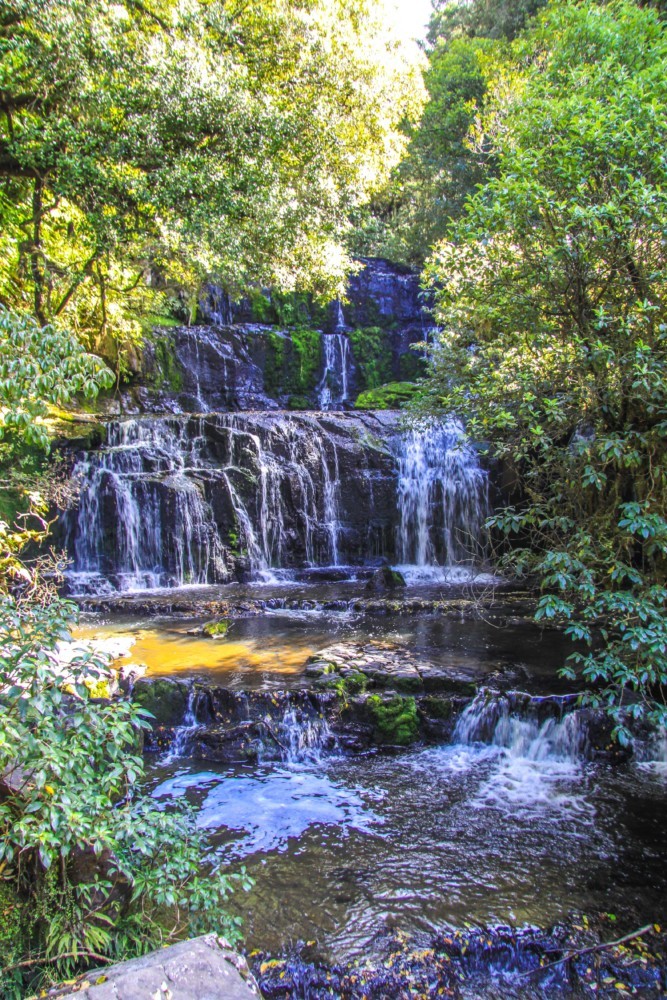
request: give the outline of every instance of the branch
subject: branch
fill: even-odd
[[[649,924],[636,931],[610,942],[568,952],[563,958],[521,974],[521,978],[540,973],[554,967],[569,961],[574,958],[616,947],[646,934],[653,930],[653,925]]]
[[[66,952],[50,958],[43,957],[24,961],[13,964],[0,969],[0,977],[13,970],[27,968],[42,964],[52,964],[68,958],[89,958],[99,962],[112,963],[113,959],[95,952],[86,950],[81,950],[76,952]]]

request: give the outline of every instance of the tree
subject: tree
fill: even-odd
[[[433,0],[433,14],[429,27],[428,40],[433,44],[459,36],[513,39],[523,28],[527,20],[535,14],[537,10],[545,5],[546,0]]]
[[[515,572],[536,575],[544,591],[536,617],[562,621],[580,645],[566,673],[580,672],[592,688],[592,700],[609,705],[624,738],[626,713],[666,722],[667,647],[665,570],[667,553],[667,198],[664,187],[667,128],[667,39],[656,12],[623,0],[604,5],[588,2],[552,5],[513,47],[511,59],[501,67],[479,134],[498,159],[498,176],[486,184],[430,260],[429,274],[438,290],[438,316],[445,330],[442,346],[433,356],[432,404],[464,414],[473,437],[492,442],[491,451],[517,473],[521,493],[491,519],[498,536],[509,540],[502,565]]]
[[[41,324],[61,319],[112,357],[109,337],[137,336],[142,329],[135,316],[164,310],[166,301],[195,295],[202,279],[214,278],[232,289],[255,283],[338,291],[350,263],[341,244],[350,209],[365,200],[399,159],[405,140],[397,125],[420,110],[421,75],[414,57],[381,24],[381,7],[372,0],[271,0],[239,5],[226,0],[152,0],[111,4],[97,0],[19,0],[0,9],[0,224],[3,265],[0,269],[0,302],[32,311]]]
[[[407,156],[394,170],[389,184],[376,195],[358,219],[354,247],[361,254],[385,256],[400,262],[422,266],[435,243],[445,236],[450,222],[461,214],[467,198],[493,173],[495,166],[492,150],[480,144],[473,148],[469,140],[470,129],[483,108],[488,79],[492,75],[506,43],[543,4],[544,0],[525,0],[509,3],[504,0],[449,0],[443,3],[435,2],[428,33],[428,66],[424,78],[429,99],[419,122],[406,128],[410,138]]]

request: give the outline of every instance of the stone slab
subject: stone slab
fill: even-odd
[[[244,959],[233,951],[223,939],[211,934],[176,944],[140,958],[88,973],[76,992],[66,993],[63,998],[85,997],[89,1000],[253,1000],[258,1000],[260,993]]]

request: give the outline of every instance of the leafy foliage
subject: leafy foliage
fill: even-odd
[[[61,974],[109,957],[124,957],[178,934],[212,927],[237,936],[237,923],[224,914],[224,903],[235,885],[248,886],[245,874],[203,876],[202,867],[208,848],[187,808],[164,811],[140,790],[144,775],[140,733],[147,725],[146,712],[126,699],[94,698],[108,691],[109,666],[105,657],[92,652],[79,654],[65,666],[57,643],[68,640],[78,612],[75,605],[53,598],[52,588],[40,578],[40,561],[29,566],[23,558],[25,545],[47,537],[42,499],[30,497],[36,529],[0,524],[0,874],[18,893],[11,942],[3,944],[2,953],[21,959],[0,971],[0,981],[20,990],[24,967],[30,980],[37,970],[37,983],[48,965]],[[4,338],[2,394],[4,424],[16,439],[48,445],[42,420],[48,403],[61,403],[79,388],[93,397],[110,376],[99,360],[86,355],[71,335],[14,314],[0,313],[0,335]]]
[[[19,0],[0,12],[0,301],[33,311],[41,325],[60,316],[101,353],[120,364],[118,341],[131,343],[142,336],[142,318],[174,309],[186,319],[195,315],[199,283],[212,276],[234,291],[253,284],[328,290],[339,287],[349,264],[341,243],[350,209],[366,200],[400,157],[405,141],[397,123],[418,113],[422,98],[417,56],[385,29],[379,4],[370,0],[311,0],[299,4],[281,0],[236,5],[223,0],[156,0],[110,4],[98,0]]]
[[[428,100],[419,124],[407,128],[410,141],[407,156],[395,169],[389,182],[362,212],[353,246],[362,254],[384,256],[399,262],[422,265],[434,244],[445,236],[450,222],[461,214],[468,196],[495,171],[493,149],[482,143],[473,146],[469,140],[469,133],[484,105],[488,82],[505,47],[505,39],[513,37],[543,4],[544,0],[449,0],[442,2],[435,1],[429,29],[428,66],[424,76]]]
[[[493,441],[493,453],[518,478],[512,505],[498,511],[491,524],[506,542],[504,566],[518,573],[538,575],[544,591],[537,617],[561,621],[584,648],[573,655],[568,673],[580,672],[593,689],[592,700],[612,708],[624,737],[624,712],[666,720],[667,644],[665,571],[667,551],[667,338],[666,289],[667,203],[664,190],[667,107],[667,41],[656,13],[622,0],[603,7],[591,2],[552,5],[533,29],[515,43],[510,60],[501,68],[480,132],[493,146],[500,172],[470,201],[467,212],[435,251],[428,270],[438,290],[438,316],[446,331],[441,348],[434,353],[430,403],[465,414],[474,437]]]
[[[49,451],[49,432],[42,419],[47,415],[49,405],[62,406],[72,402],[78,393],[93,399],[100,389],[114,384],[112,374],[97,357],[86,353],[81,345],[66,332],[51,326],[41,327],[33,317],[10,312],[0,307],[0,439],[5,440],[19,437],[21,441]]]

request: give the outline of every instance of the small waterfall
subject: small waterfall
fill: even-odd
[[[231,326],[234,320],[234,308],[230,295],[220,287],[212,285],[208,285],[205,289],[205,293],[199,306],[204,310],[208,322],[218,326]]]
[[[467,441],[462,425],[457,419],[430,421],[407,431],[397,439],[398,475],[398,502],[400,517],[398,548],[400,562],[407,567],[450,567],[461,563],[476,564],[484,558],[483,526],[488,510],[488,494],[487,475],[480,465],[476,451]]]
[[[182,722],[179,726],[175,728],[173,738],[167,752],[162,759],[162,763],[167,764],[187,755],[193,735],[201,727],[196,718],[197,692],[192,684],[189,689],[186,707]]]
[[[547,760],[576,762],[586,749],[586,735],[579,712],[575,710],[562,713],[563,704],[573,699],[530,698],[526,695],[511,693],[500,695],[483,688],[462,714],[456,725],[453,741],[464,744],[485,743],[506,750],[509,756],[537,762]]]
[[[316,762],[322,759],[322,752],[335,746],[335,739],[325,717],[314,717],[297,708],[290,707],[285,712],[281,720],[277,723],[268,717],[263,721],[268,732],[271,744],[275,744],[279,749],[281,758],[284,762],[292,764],[307,762]]]
[[[349,401],[349,389],[352,365],[350,339],[344,332],[322,333],[323,362],[324,366],[321,380],[317,389],[320,410],[330,410],[342,407]]]

